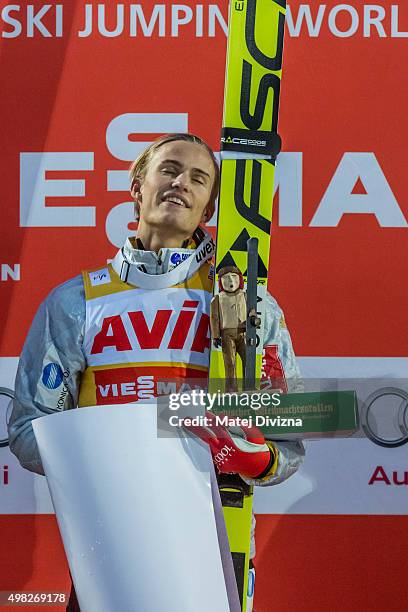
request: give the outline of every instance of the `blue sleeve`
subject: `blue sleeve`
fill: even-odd
[[[85,318],[85,300],[82,276],[77,276],[54,289],[39,307],[27,336],[19,362],[15,385],[15,394],[9,426],[9,439],[10,449],[18,458],[22,466],[29,470],[40,474],[44,474],[31,422],[33,419],[53,413],[77,407],[80,373],[86,368],[86,361],[82,349]]]

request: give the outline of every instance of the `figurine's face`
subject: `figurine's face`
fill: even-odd
[[[239,288],[240,284],[240,278],[238,274],[231,272],[224,274],[221,279],[221,283],[224,290],[224,291],[229,292],[233,292],[237,290]]]

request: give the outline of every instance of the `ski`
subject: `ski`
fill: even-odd
[[[247,242],[251,237],[258,240],[256,287],[256,314],[260,319],[260,327],[249,332],[249,340],[257,340],[246,350],[253,374],[251,381],[247,380],[244,386],[260,387],[264,328],[264,306],[267,287],[275,164],[276,157],[280,149],[280,140],[277,130],[286,4],[285,0],[232,0],[230,5],[223,120],[221,135],[221,179],[217,226],[217,242],[215,262],[216,278],[214,293],[218,293],[218,271],[227,266],[234,266],[239,269],[248,283],[249,272],[247,258]],[[233,558],[242,609],[245,612],[248,577],[252,513],[252,489],[237,476],[228,475],[219,477],[219,483],[230,546]],[[219,347],[211,349],[210,364],[210,389],[218,390],[220,380],[226,379],[222,352]],[[247,287],[251,296],[248,300],[253,300],[253,288]]]

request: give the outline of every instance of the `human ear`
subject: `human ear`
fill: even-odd
[[[208,211],[208,206],[207,206],[204,211],[202,216],[201,221],[203,223],[207,223],[210,219],[212,215],[211,214],[209,210]]]
[[[141,184],[140,179],[136,178],[132,181],[131,185],[130,192],[132,196],[136,201],[140,201],[141,199]]]

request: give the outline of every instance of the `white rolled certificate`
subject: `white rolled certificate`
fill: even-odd
[[[83,408],[48,416],[32,421],[73,580],[82,612],[230,612],[235,606],[229,604],[217,534],[211,490],[211,457],[207,447],[193,438],[157,438],[155,404],[130,404]]]

